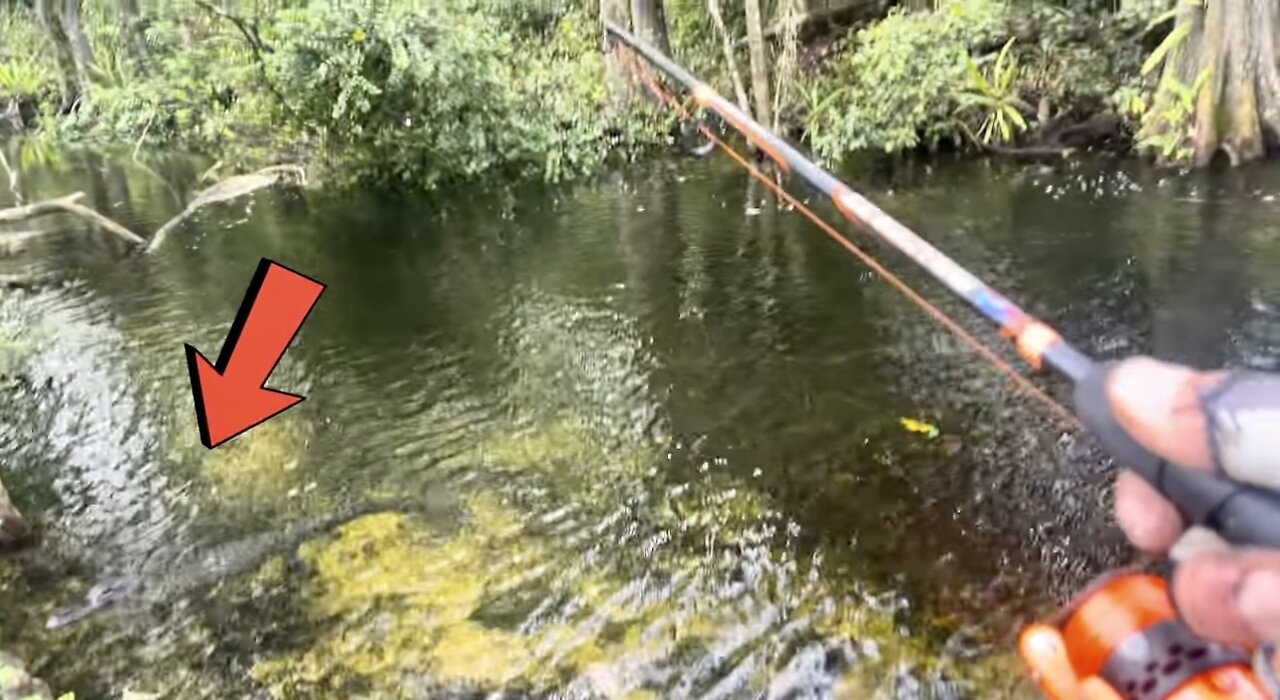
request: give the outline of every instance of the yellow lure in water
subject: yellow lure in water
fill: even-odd
[[[900,419],[900,424],[908,431],[925,435],[930,439],[938,437],[940,433],[939,429],[935,426],[929,423],[909,418],[904,417]]]

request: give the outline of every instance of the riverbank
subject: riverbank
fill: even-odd
[[[200,4],[200,12],[124,17],[103,6],[84,7],[84,45],[93,62],[81,72],[60,63],[34,12],[13,5],[0,9],[6,45],[0,48],[0,107],[12,136],[1,164],[13,181],[44,152],[71,143],[134,149],[178,149],[203,153],[218,161],[210,176],[284,162],[304,163],[331,185],[425,190],[478,179],[559,181],[584,176],[611,162],[628,162],[665,148],[674,118],[609,85],[596,16],[583,4],[452,0],[423,7],[363,0],[340,5],[320,2],[294,8]],[[1094,147],[1127,152],[1154,102],[1152,80],[1141,77],[1142,62],[1161,35],[1152,4],[1128,2],[1123,12],[1071,10],[1039,4],[1015,7],[996,0],[946,0],[928,12],[874,6],[855,14],[830,13],[826,24],[799,17],[796,31],[768,30],[777,127],[831,163],[861,152],[890,153],[943,149],[1047,158]],[[739,21],[731,16],[720,34],[700,3],[670,0],[667,11],[673,53],[730,96],[743,80],[721,52],[742,52]],[[830,17],[859,22],[850,28]]]

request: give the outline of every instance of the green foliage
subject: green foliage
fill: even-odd
[[[623,117],[608,109],[593,21],[586,14],[569,8],[549,14],[525,12],[510,3],[494,16],[487,13],[493,0],[437,2],[425,9],[392,8],[373,0],[361,2],[316,2],[303,9],[282,12],[268,37],[278,49],[268,59],[267,73],[288,106],[283,118],[305,141],[316,143],[322,157],[352,180],[432,186],[487,174],[557,180],[594,168],[610,150],[605,131]],[[498,21],[515,13],[520,22]]]
[[[1211,74],[1209,68],[1204,68],[1189,87],[1172,76],[1162,78],[1157,95],[1157,107],[1147,114],[1139,146],[1144,149],[1156,153],[1158,157],[1166,161],[1179,161],[1189,159],[1193,153],[1190,144],[1194,132],[1193,121],[1197,99]]]
[[[38,104],[52,98],[58,90],[58,76],[47,54],[45,41],[35,26],[33,17],[19,6],[14,8],[0,8],[0,67],[0,109],[12,102]]]
[[[716,30],[705,0],[664,0],[664,8],[673,52],[689,70],[718,88],[729,87],[728,71],[721,48],[722,40]],[[736,2],[721,2],[726,28],[735,37],[745,37],[743,14]],[[745,47],[741,47],[740,65],[745,67],[748,63]],[[727,89],[721,94],[729,94]]]
[[[816,153],[833,159],[853,150],[878,148],[890,152],[913,148],[919,145],[931,146],[954,135],[955,91],[966,80],[966,59],[971,50],[997,45],[1007,37],[1007,5],[996,0],[949,0],[935,13],[906,13],[896,9],[885,19],[857,32],[855,47],[838,60],[834,70],[801,93],[813,95],[814,91],[841,94],[835,101],[807,99],[806,127]]]
[[[850,47],[837,57],[832,68],[805,81],[798,92],[808,137],[816,153],[834,159],[856,150],[898,151],[936,145],[966,133],[981,142],[1011,141],[1018,132],[1035,126],[1026,118],[1033,111],[1050,117],[1076,107],[1089,113],[1124,100],[1119,112],[1136,120],[1133,110],[1150,102],[1137,84],[1144,51],[1134,39],[1161,9],[1153,4],[1132,3],[1120,12],[1095,13],[1088,3],[1006,3],[993,0],[948,0],[932,12],[905,13],[897,11],[857,33]]]
[[[1158,66],[1163,63],[1168,53],[1178,46],[1190,34],[1191,24],[1179,24],[1173,29],[1149,56],[1142,66],[1141,73],[1147,75]]]
[[[590,171],[620,147],[640,147],[658,143],[656,122],[631,111],[611,107],[605,88],[595,15],[571,0],[444,0],[428,3],[375,0],[316,0],[263,6],[255,2],[221,3],[257,32],[268,49],[258,52],[234,23],[205,11],[155,10],[147,16],[145,60],[135,57],[112,12],[92,12],[88,29],[95,55],[90,87],[77,113],[56,120],[56,132],[79,140],[195,150],[221,158],[233,167],[280,159],[310,159],[327,168],[332,180],[422,189],[485,176],[558,180]],[[33,81],[29,72],[15,72],[14,80]],[[35,21],[29,16],[14,20],[26,28]]]
[[[1141,71],[1142,75],[1147,75],[1157,67],[1163,63],[1168,54],[1178,47],[1190,33],[1191,25],[1187,23],[1176,24],[1172,29],[1151,53],[1143,64]],[[1181,0],[1176,7],[1161,12],[1150,20],[1146,28],[1147,33],[1176,18],[1180,11],[1180,7],[1185,6],[1196,8],[1203,8],[1206,0]]]
[[[1076,105],[1092,110],[1104,105],[1118,89],[1137,77],[1143,54],[1141,45],[1133,37],[1140,35],[1155,9],[1150,4],[1126,3],[1126,10],[1099,16],[1067,11],[1040,4],[1033,5],[1021,11],[1017,23],[1036,28],[1036,38],[1022,46],[1017,55],[1024,68],[1020,84],[1022,95],[1030,101],[1044,100],[1054,112]]]
[[[1209,68],[1204,68],[1189,86],[1171,74],[1165,75],[1158,84],[1153,99],[1154,108],[1143,114],[1139,143],[1139,148],[1156,154],[1158,158],[1167,162],[1188,160],[1193,152],[1191,145],[1197,100],[1211,73]],[[1141,74],[1147,76],[1174,57],[1178,48],[1190,33],[1190,22],[1179,22],[1174,25],[1143,63]],[[1177,17],[1181,7],[1204,8],[1204,0],[1180,0],[1179,6],[1157,15],[1147,26],[1148,32]]]
[[[1013,138],[1015,128],[1020,132],[1026,130],[1027,124],[1019,109],[1022,102],[1017,95],[1014,82],[1018,69],[1017,58],[1010,58],[1009,52],[1016,39],[1010,38],[1001,49],[992,66],[989,75],[984,75],[978,63],[966,53],[963,57],[968,73],[968,85],[957,96],[959,114],[978,111],[984,117],[977,133],[983,143],[991,143],[997,140],[1002,143],[1010,142]]]
[[[47,70],[38,62],[29,58],[19,58],[0,63],[0,99],[26,99],[39,95],[44,87],[48,85],[50,77]]]

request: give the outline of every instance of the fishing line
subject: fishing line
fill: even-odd
[[[1010,365],[985,344],[860,247],[841,234],[829,223],[814,212],[718,136],[700,120],[697,126],[700,132],[752,175],[812,222],[829,237],[858,259],[922,310],[999,370],[1024,394],[1034,399],[1075,429],[1083,428],[1075,414],[1034,384]],[[639,61],[634,52],[628,47],[615,45],[612,50],[625,49],[626,63],[631,70],[660,101],[674,109],[681,118],[688,120],[693,118],[687,107],[660,86]]]

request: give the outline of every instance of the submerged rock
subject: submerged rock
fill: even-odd
[[[53,696],[48,687],[43,681],[35,678],[28,673],[24,664],[21,660],[5,652],[0,651],[0,700],[52,700]],[[58,700],[73,700],[73,696],[67,695]]]
[[[32,538],[32,530],[27,521],[11,502],[9,495],[0,481],[0,550],[20,547],[30,542]]]

